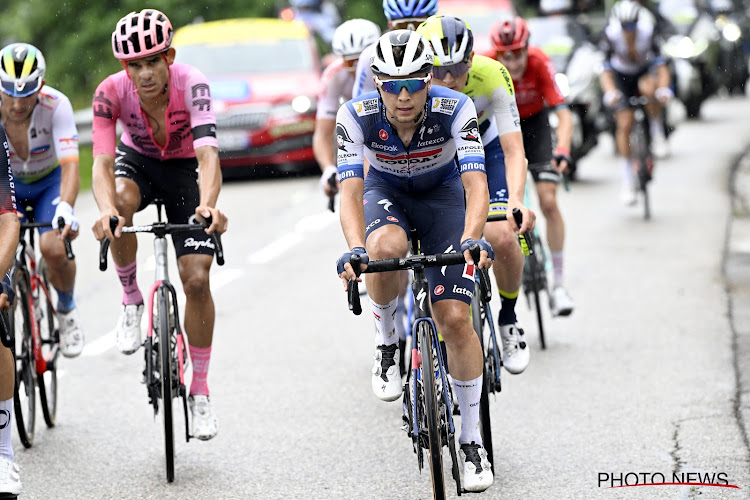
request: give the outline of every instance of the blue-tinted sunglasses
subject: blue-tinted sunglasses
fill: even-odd
[[[626,31],[635,31],[637,27],[637,22],[622,22],[621,25],[622,29]]]
[[[33,82],[27,82],[19,87],[15,81],[4,81],[0,82],[3,92],[13,97],[25,97],[32,94],[41,88],[42,79],[40,78]]]
[[[416,78],[392,80],[381,80],[375,75],[375,83],[385,91],[392,94],[398,95],[404,87],[409,94],[422,90],[426,88],[427,84],[431,80],[431,75],[428,75],[423,78]]]

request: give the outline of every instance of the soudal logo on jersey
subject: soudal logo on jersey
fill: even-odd
[[[355,111],[358,116],[364,116],[374,114],[379,112],[379,107],[378,98],[374,98],[356,102],[353,104]]]
[[[430,162],[438,158],[442,152],[442,148],[417,152],[410,154],[403,154],[395,156],[391,156],[383,154],[376,154],[376,158],[383,163],[392,165],[396,165],[414,163],[421,163]]]
[[[383,129],[382,128],[379,132],[379,136],[381,140],[385,141],[387,140],[389,136],[387,132]]]
[[[432,98],[432,111],[450,115],[454,113],[459,100],[454,98],[447,98],[442,97],[438,98]]]

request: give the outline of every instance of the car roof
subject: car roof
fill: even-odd
[[[223,43],[237,41],[283,39],[307,39],[310,35],[306,25],[299,21],[287,21],[271,18],[238,18],[201,23],[184,26],[175,31],[173,45],[178,46],[193,45],[207,43]]]

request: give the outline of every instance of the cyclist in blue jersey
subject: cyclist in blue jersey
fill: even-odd
[[[426,254],[462,251],[466,258],[466,265],[427,269],[434,320],[445,341],[450,369],[462,418],[462,426],[459,440],[466,490],[483,491],[493,483],[493,477],[479,430],[479,403],[482,386],[482,350],[470,319],[469,306],[474,291],[474,264],[488,269],[495,254],[491,246],[481,237],[489,205],[489,196],[484,164],[484,151],[478,129],[475,107],[467,96],[443,87],[429,88],[434,55],[426,39],[412,30],[395,30],[381,37],[375,47],[372,64],[377,90],[346,102],[338,111],[336,129],[341,199],[341,225],[350,250],[337,261],[337,270],[344,283],[356,277],[348,259],[354,254],[361,255],[363,264],[370,260],[405,256],[409,248],[408,236],[411,228],[417,228],[422,249]],[[401,281],[390,273],[367,275],[367,286],[376,326],[376,360],[372,380],[373,391],[383,401],[395,401],[402,393],[398,340],[393,323]],[[468,249],[476,241],[482,249],[480,262],[473,261]],[[371,163],[365,180],[364,175],[365,157]],[[532,226],[533,220],[526,220],[523,226]]]

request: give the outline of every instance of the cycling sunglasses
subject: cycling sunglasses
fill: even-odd
[[[462,62],[446,66],[433,66],[432,73],[433,77],[440,80],[444,80],[449,72],[454,78],[460,77],[465,74],[469,69],[469,62]]]
[[[526,52],[526,47],[522,47],[517,49],[507,50],[497,50],[496,53],[498,59],[517,59],[521,57]]]
[[[36,81],[28,82],[21,86],[17,86],[15,81],[7,81],[3,80],[1,84],[3,92],[13,97],[25,97],[32,94],[41,88],[42,80],[43,79],[39,78]]]
[[[624,31],[635,31],[637,27],[637,22],[623,22],[622,24],[621,22],[621,26]]]
[[[343,66],[348,68],[352,68],[356,66],[359,60],[359,55],[356,56],[346,57],[343,58]]]
[[[409,94],[425,89],[432,76],[428,75],[423,78],[415,78],[392,80],[381,80],[375,75],[375,83],[386,92],[397,95],[399,94],[404,87]]]

